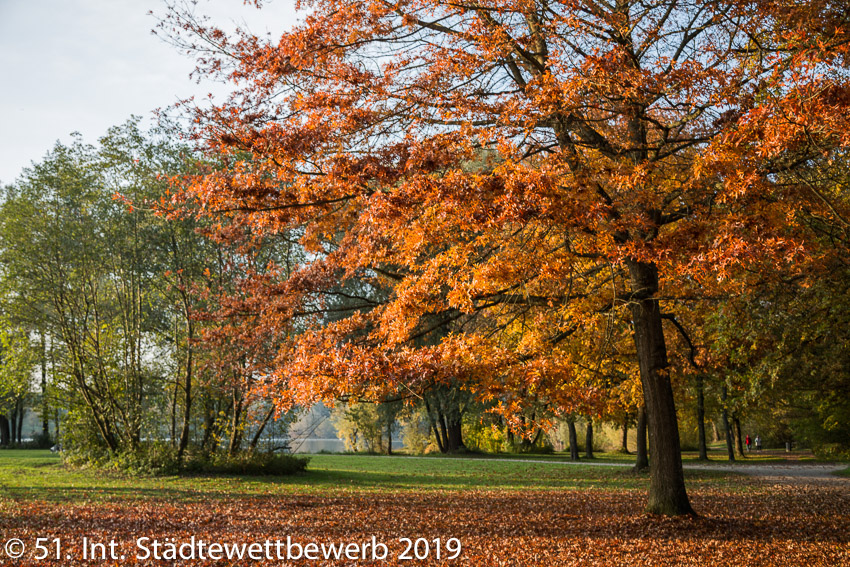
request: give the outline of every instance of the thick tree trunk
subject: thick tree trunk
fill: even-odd
[[[633,293],[630,304],[634,326],[634,337],[648,419],[650,442],[652,446],[653,457],[650,463],[650,483],[647,512],[668,515],[694,514],[685,489],[675,403],[669,375],[665,338],[663,332],[660,307],[654,296],[658,288],[658,273],[655,265],[630,260],[628,265]]]
[[[386,426],[387,442],[387,455],[392,455],[392,423],[389,419]]]
[[[575,461],[581,460],[580,459],[577,441],[577,432],[574,420],[572,420],[568,422],[569,439],[570,453],[570,460]]]
[[[647,419],[645,406],[641,406],[638,413],[638,417],[636,429],[636,461],[634,467],[634,472],[641,472],[649,467],[647,440]]]
[[[585,453],[586,458],[590,459],[594,459],[593,448],[593,427],[592,418],[588,417],[587,419],[586,434],[586,449]]]
[[[725,384],[721,388],[722,415],[722,419],[726,442],[728,457],[729,461],[734,462],[735,460],[732,429],[731,429],[728,411],[726,406],[727,396],[727,388]]]
[[[447,423],[448,441],[448,452],[456,452],[465,448],[462,437],[462,424],[460,419],[456,420],[451,420]]]
[[[745,456],[741,431],[741,427],[739,419],[736,414],[733,418],[737,450],[740,457],[744,458]]]
[[[628,431],[629,429],[628,424],[629,418],[627,416],[623,418],[622,429],[621,452],[625,454],[630,454],[628,447]]]
[[[697,417],[698,433],[699,455],[699,460],[704,461],[708,460],[706,439],[705,418],[704,395],[704,376],[698,373],[696,378],[697,400]]]
[[[10,444],[10,428],[9,421],[6,415],[0,414],[0,446],[6,446]]]

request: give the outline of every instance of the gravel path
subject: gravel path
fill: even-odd
[[[834,463],[808,463],[804,462],[787,464],[755,463],[738,462],[734,464],[723,462],[711,462],[709,463],[684,463],[683,468],[687,470],[701,470],[743,474],[764,479],[785,482],[814,483],[824,482],[837,483],[850,483],[850,478],[837,476],[836,472],[847,468],[848,464]],[[574,461],[563,461],[536,459],[512,459],[496,458],[488,459],[455,457],[454,460],[480,461],[480,460],[523,463],[547,464],[571,466],[632,467],[631,463]],[[432,457],[399,456],[394,458],[415,459],[432,459]]]
[[[736,464],[703,464],[689,463],[684,465],[684,469],[695,470],[705,470],[738,473],[771,480],[801,482],[850,482],[848,478],[834,475],[836,472],[847,468],[846,464],[823,463],[777,464],[744,463]]]

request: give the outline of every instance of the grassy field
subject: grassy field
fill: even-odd
[[[308,472],[291,477],[136,477],[64,468],[58,456],[45,451],[0,451],[0,565],[171,565],[171,561],[136,560],[134,542],[138,536],[186,542],[193,536],[211,542],[244,543],[291,538],[302,543],[363,542],[373,537],[389,546],[391,560],[383,564],[522,565],[695,565],[710,562],[720,565],[850,565],[850,491],[845,480],[832,484],[787,486],[768,484],[739,476],[703,471],[686,471],[688,489],[699,518],[657,518],[642,513],[649,477],[634,474],[626,467],[567,465],[536,456],[527,457],[542,462],[524,463],[509,459],[418,458],[347,455],[313,455]],[[403,537],[462,541],[462,554],[451,561],[431,555],[423,561],[398,559],[404,548]],[[218,561],[194,559],[182,565],[347,565],[372,564],[371,560],[347,561]],[[95,541],[116,541],[125,559],[82,559],[82,537]],[[33,554],[36,537],[60,538],[62,557],[36,560]],[[28,554],[11,564],[2,547],[12,537],[27,544]]]
[[[70,470],[63,467],[59,456],[48,451],[9,450],[0,452],[0,484],[4,496],[22,500],[77,502],[134,500],[152,497],[186,501],[221,497],[302,494],[332,495],[354,492],[375,493],[467,491],[485,489],[511,492],[565,490],[645,490],[648,476],[635,474],[627,467],[607,467],[557,464],[561,457],[531,455],[524,458],[536,462],[526,462],[505,458],[455,458],[312,454],[308,473],[285,477],[197,476],[137,477],[86,470]],[[733,477],[710,471],[687,471],[688,480],[692,486],[725,485],[731,490],[738,486]]]

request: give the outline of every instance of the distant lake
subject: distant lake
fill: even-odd
[[[295,453],[316,453],[323,452],[339,453],[345,451],[345,446],[342,440],[335,438],[327,438],[321,439],[310,438],[306,439],[289,439],[290,450]],[[393,440],[393,449],[399,449],[403,448],[403,442],[400,440]]]

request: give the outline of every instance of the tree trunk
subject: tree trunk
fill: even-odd
[[[6,415],[0,414],[0,446],[6,446],[10,444],[10,428],[9,421]]]
[[[387,440],[387,455],[392,455],[392,421],[388,419],[386,428]]]
[[[440,429],[440,434],[442,441],[443,452],[451,452],[448,435],[448,428],[445,417],[441,412],[438,412],[438,422]]]
[[[699,460],[704,461],[708,460],[706,439],[705,418],[704,395],[704,376],[698,373],[696,378],[697,400],[697,416],[698,434],[699,456]]]
[[[186,345],[187,350],[184,371],[184,377],[183,388],[184,398],[183,419],[180,438],[177,455],[178,464],[182,462],[182,459],[189,442],[191,418],[192,395],[193,361],[193,347],[192,343],[194,332],[194,325],[190,318],[187,305],[185,311],[187,336]]]
[[[41,400],[42,434],[45,441],[49,438],[49,409],[47,389],[47,348],[44,334],[42,332],[41,337],[41,392],[42,396]]]
[[[594,459],[593,448],[593,427],[592,418],[588,417],[587,419],[586,434],[586,455],[585,455],[587,459]]]
[[[733,444],[733,439],[728,412],[726,405],[727,397],[727,388],[725,384],[721,388],[722,415],[722,419],[726,442],[728,457],[729,461],[734,462],[735,458]]]
[[[645,406],[641,406],[638,415],[636,430],[636,461],[634,467],[634,472],[641,472],[649,467],[647,439],[647,418]]]
[[[12,444],[16,443],[17,437],[17,422],[18,424],[17,415],[17,407],[13,407],[13,409],[10,413],[8,422],[10,429],[10,439]]]
[[[741,427],[739,418],[735,414],[733,417],[733,421],[735,433],[737,450],[740,457],[744,458],[745,456],[741,432]]]
[[[234,388],[233,393],[234,408],[232,416],[229,438],[228,454],[233,457],[240,451],[242,439],[242,429],[243,397],[238,388]]]
[[[428,401],[427,396],[424,400],[431,431],[433,431],[434,436],[436,440],[438,448],[441,453],[446,453],[447,450],[444,444],[439,431],[432,412],[430,403]],[[438,415],[437,420],[441,421]]]
[[[629,260],[628,265],[633,293],[630,304],[634,326],[634,337],[648,419],[650,442],[652,446],[653,457],[650,463],[650,484],[647,508],[648,513],[670,515],[693,514],[685,488],[675,403],[669,373],[665,338],[663,332],[660,306],[654,296],[658,288],[658,274],[656,265]]]
[[[628,431],[629,429],[628,424],[629,418],[627,414],[623,419],[622,427],[622,431],[621,452],[625,454],[630,454],[628,447]]]
[[[17,402],[18,407],[17,410],[17,421],[18,419],[17,428],[17,443],[20,445],[22,442],[22,434],[23,424],[25,412],[25,408],[22,399]]]
[[[250,450],[254,451],[258,445],[262,434],[266,427],[268,423],[274,415],[275,411],[274,405],[273,404],[269,411],[267,412],[250,442]]]
[[[448,451],[453,453],[465,448],[462,437],[462,423],[460,419],[455,420],[451,420],[447,423],[448,441]]]
[[[575,423],[572,419],[568,423],[569,437],[570,455],[570,460],[575,461],[581,460],[580,459],[577,441],[577,433]]]

